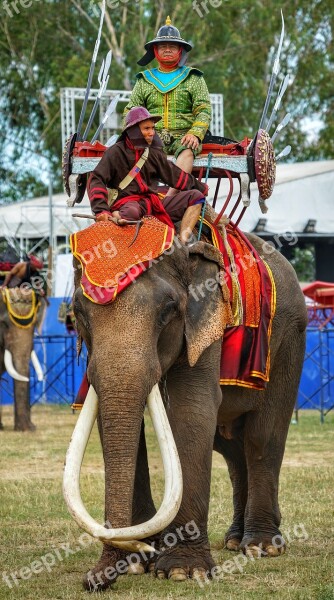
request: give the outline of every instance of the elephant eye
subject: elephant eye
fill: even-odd
[[[159,313],[158,320],[160,326],[162,327],[166,325],[178,312],[178,303],[174,300],[169,300],[161,309]]]

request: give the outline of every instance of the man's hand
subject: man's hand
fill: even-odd
[[[183,146],[187,146],[190,149],[197,149],[200,143],[199,139],[195,135],[191,134],[187,134],[181,139],[181,143]]]
[[[115,211],[111,213],[103,212],[96,215],[96,221],[104,221],[102,222],[110,221],[118,225],[125,225],[127,222],[127,220],[120,217],[120,215],[119,211]]]
[[[209,192],[209,188],[208,184],[204,183],[205,187],[205,189],[203,191],[204,196],[207,196]]]
[[[96,221],[99,222],[104,221],[108,221],[113,220],[111,214],[106,212],[103,212],[96,215]]]

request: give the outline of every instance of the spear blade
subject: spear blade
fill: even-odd
[[[118,139],[119,135],[117,134],[113,134],[108,140],[106,143],[106,146],[109,147],[113,146],[116,142]]]
[[[279,70],[279,66],[280,56],[284,38],[284,30],[285,30],[283,13],[281,9],[282,26],[279,44],[275,59],[272,73],[269,85],[269,87],[265,103],[260,122],[259,129],[263,128],[263,124],[267,114],[270,101],[272,94],[273,89]]]
[[[102,96],[107,86],[109,78],[108,72],[106,69],[107,64],[109,71],[112,54],[111,49],[108,53],[105,61],[103,60],[100,70],[99,75],[99,79],[100,87],[92,109],[85,131],[83,135],[83,139],[86,139],[94,118]]]
[[[110,50],[107,54],[105,62],[103,76],[103,80],[105,80],[108,74],[111,62],[112,56],[112,51]]]
[[[269,132],[270,129],[276,114],[280,106],[283,97],[288,86],[290,82],[290,76],[288,73],[285,77],[281,87],[278,95],[273,109],[265,129]]]
[[[287,145],[275,158],[276,162],[277,162],[283,158],[289,155],[291,151],[291,145]]]
[[[105,124],[107,120],[115,110],[119,100],[120,96],[118,93],[111,101],[100,124],[95,133],[91,141],[92,144],[96,139],[97,139],[100,132]]]
[[[101,85],[103,80],[103,76],[104,70],[105,59],[103,59],[101,65],[98,76],[98,81],[101,87]]]
[[[272,143],[274,143],[275,140],[280,132],[289,122],[291,118],[291,113],[287,113],[283,119],[279,124],[276,129],[272,137],[271,138]]]
[[[100,43],[101,36],[103,23],[105,14],[105,4],[106,0],[103,0],[101,10],[100,22],[99,26],[98,35],[96,40],[89,72],[88,78],[84,100],[81,111],[78,124],[77,133],[77,140],[79,141],[81,138],[81,130],[86,109],[87,105],[92,82],[93,75],[95,67],[97,55]]]

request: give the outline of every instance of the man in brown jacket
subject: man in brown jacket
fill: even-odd
[[[107,149],[98,165],[92,173],[88,182],[88,193],[92,209],[98,221],[111,220],[122,226],[128,220],[139,220],[145,215],[153,215],[170,226],[181,219],[180,238],[185,244],[189,239],[200,214],[202,205],[208,192],[208,186],[200,182],[192,175],[183,171],[167,159],[162,149],[162,143],[155,131],[155,124],[161,117],[151,115],[145,107],[134,107],[127,113],[124,130],[115,145]],[[157,182],[160,181],[176,189],[178,193],[161,200],[158,194]]]

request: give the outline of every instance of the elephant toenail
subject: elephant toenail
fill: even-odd
[[[193,569],[192,578],[195,579],[197,581],[207,581],[208,577],[208,572],[203,568],[195,568]]]
[[[174,568],[169,571],[168,578],[174,581],[185,581],[187,578],[187,574],[184,568]]]
[[[133,563],[129,565],[127,573],[131,575],[141,575],[145,573],[145,569],[143,564],[141,563]]]
[[[233,551],[238,551],[240,546],[240,540],[235,538],[230,538],[226,543],[226,549]]]
[[[156,575],[158,579],[165,579],[166,577],[165,572],[161,570],[157,570]]]

